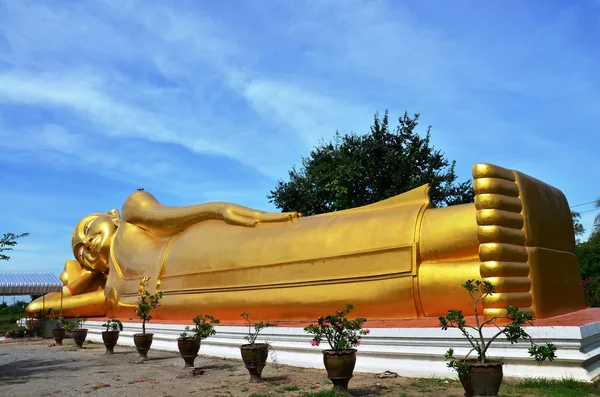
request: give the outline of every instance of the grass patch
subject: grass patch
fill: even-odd
[[[297,391],[301,389],[298,386],[294,385],[288,385],[290,386],[286,386],[282,389],[285,391]]]
[[[0,323],[0,336],[4,336],[5,333],[13,331],[17,329],[16,325],[12,324],[2,323]]]
[[[8,322],[15,323],[19,318],[19,316],[15,314],[0,314],[0,322]]]
[[[451,379],[439,378],[431,377],[433,378],[422,378],[416,379],[410,383],[411,388],[412,387],[421,393],[427,394],[436,391],[443,391],[453,386],[457,381]]]
[[[418,378],[411,382],[411,386],[418,387],[426,386],[431,387],[448,387],[453,384],[458,383],[458,380],[446,378],[440,378],[432,377],[430,378]]]
[[[428,378],[417,378],[410,381],[407,386],[411,389],[423,395],[444,395],[449,397],[457,394],[462,395],[464,392],[459,381],[454,379],[437,377],[432,377]]]
[[[329,390],[327,391],[322,391],[311,393],[304,394],[303,397],[339,397],[339,394],[335,393],[333,390]]]
[[[534,394],[551,397],[577,397],[600,396],[600,385],[598,382],[594,383],[586,383],[571,378],[557,379],[535,378],[527,378],[514,383],[507,383],[503,385],[501,390],[507,393],[525,393]]]
[[[2,336],[8,331],[12,331],[17,329],[16,323],[19,318],[19,316],[14,314],[0,314],[0,332]]]

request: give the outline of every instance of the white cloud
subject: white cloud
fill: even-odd
[[[150,141],[179,144],[200,153],[228,155],[234,157],[233,153],[228,152],[228,147],[215,145],[201,138],[192,138],[188,135],[173,130],[166,127],[150,112],[122,102],[117,98],[109,96],[102,92],[100,86],[106,83],[97,78],[91,79],[73,76],[55,75],[45,73],[41,75],[6,73],[0,75],[0,100],[17,103],[56,107],[65,107],[79,113],[91,121],[101,124],[103,133],[107,135],[125,138],[142,138]]]
[[[177,173],[175,168],[160,161],[152,161],[152,157],[158,153],[147,152],[136,156],[129,156],[127,151],[117,147],[113,147],[92,137],[74,133],[56,125],[45,125],[38,129],[29,129],[19,134],[12,132],[8,133],[0,128],[0,147],[12,150],[9,152],[22,151],[38,157],[37,161],[44,162],[60,167],[71,168],[88,169],[108,177],[126,182],[132,182],[137,178],[155,178],[167,180]],[[60,163],[56,164],[57,159]]]
[[[101,10],[105,19],[81,9],[65,7],[59,11],[34,3],[28,7],[12,3],[9,10],[16,18],[6,21],[4,32],[9,42],[9,50],[0,54],[0,59],[14,67],[0,73],[0,101],[37,106],[53,109],[67,109],[86,121],[94,124],[96,133],[107,137],[131,138],[176,144],[196,153],[225,156],[270,177],[279,176],[284,164],[288,167],[288,151],[280,151],[277,135],[266,139],[261,127],[239,124],[245,121],[230,119],[225,111],[213,111],[224,98],[213,96],[216,81],[235,68],[236,61],[227,59],[244,54],[233,43],[220,36],[224,31],[207,18],[174,11],[167,7],[147,7],[143,3],[136,9]],[[141,29],[137,37],[114,21],[126,16],[130,18],[129,23]],[[158,79],[166,79],[169,84],[163,87]],[[155,71],[155,75],[145,76],[147,70]],[[25,25],[35,25],[37,29],[25,29]],[[67,31],[59,27],[65,25],[71,26]],[[123,29],[122,34],[116,36],[117,29]],[[136,70],[126,70],[134,64]],[[274,168],[271,160],[278,164]]]
[[[349,132],[354,128],[361,126],[367,126],[373,114],[372,110],[363,106],[359,106],[337,99],[328,97],[302,88],[296,85],[268,79],[255,79],[250,81],[241,88],[243,95],[257,112],[266,119],[276,119],[279,123],[296,132],[302,139],[306,147],[310,148],[318,143],[321,138],[330,139],[338,128],[343,132]]]
[[[158,148],[138,143],[133,144],[127,143],[116,144],[88,134],[75,133],[57,125],[46,125],[36,129],[30,129],[18,134],[13,132],[9,133],[0,125],[0,150],[7,153],[3,160],[30,163],[37,162],[60,169],[79,169],[137,187],[144,187],[164,202],[165,195],[178,199],[176,203],[167,203],[173,205],[186,205],[209,201],[235,201],[253,207],[265,208],[265,195],[270,187],[263,183],[253,184],[227,179],[219,169],[204,169],[175,155],[170,148]],[[85,190],[76,189],[74,185],[68,188],[64,195],[53,199],[45,196],[44,205],[53,207],[54,212],[58,206],[64,211],[70,211],[81,197],[96,196],[90,189],[90,184],[85,184]],[[40,202],[36,194],[17,193],[34,187],[28,186],[21,188],[15,184],[9,183],[16,192],[8,191],[0,193],[0,200],[7,206],[37,207]],[[106,211],[113,208],[120,208],[122,201],[107,203],[107,208],[95,208],[94,211]],[[74,179],[71,184],[80,184]]]

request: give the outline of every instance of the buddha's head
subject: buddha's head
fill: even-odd
[[[119,222],[119,215],[117,210],[113,210],[108,213],[95,213],[87,216],[78,223],[73,232],[72,241],[72,247],[75,258],[85,268],[102,272],[106,272],[109,269],[108,262],[112,237],[116,233]]]

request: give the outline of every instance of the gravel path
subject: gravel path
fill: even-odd
[[[26,339],[0,341],[0,396],[91,396],[95,397],[114,396],[124,397],[185,396],[220,397],[264,396],[275,395],[294,397],[321,391],[330,391],[332,387],[324,369],[307,369],[269,363],[263,372],[265,382],[261,384],[248,384],[249,375],[241,360],[225,359],[203,356],[196,358],[195,369],[183,368],[183,361],[178,353],[152,350],[148,353],[150,360],[142,363],[134,347],[116,346],[114,356],[104,356],[104,345],[86,342],[83,349],[77,349],[72,339],[65,339],[63,346],[55,346],[51,339]],[[350,383],[350,391],[355,396],[462,396],[463,392],[459,383],[445,380],[413,379],[400,377],[380,379],[374,374],[355,373]]]

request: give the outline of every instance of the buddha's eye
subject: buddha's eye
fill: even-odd
[[[84,252],[84,248],[82,246],[79,251],[79,258],[82,259],[83,259]]]
[[[91,221],[90,221],[88,222],[87,222],[84,228],[84,234],[86,234],[86,236],[88,232],[90,227]]]

